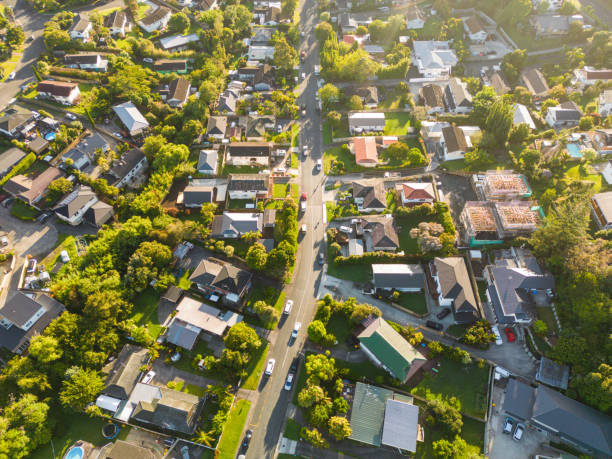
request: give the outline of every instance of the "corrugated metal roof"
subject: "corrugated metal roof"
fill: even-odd
[[[393,392],[390,390],[357,382],[352,408],[350,422],[352,433],[349,438],[356,441],[376,446],[380,446],[382,438],[382,431],[385,414],[386,401],[393,398]]]

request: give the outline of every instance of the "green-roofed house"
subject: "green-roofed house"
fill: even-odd
[[[426,362],[425,357],[396,331],[382,318],[368,318],[365,322],[366,328],[358,336],[363,351],[376,365],[381,367],[391,374],[395,378],[403,382],[405,382],[417,372]]]

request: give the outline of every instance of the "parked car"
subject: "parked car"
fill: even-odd
[[[322,164],[321,159],[317,159],[316,166],[317,171],[321,171],[322,169]]]
[[[43,213],[37,217],[37,221],[40,223],[45,223],[52,215],[52,213],[50,212],[46,212],[44,213]]]
[[[502,345],[503,343],[503,341],[497,325],[493,325],[491,328],[493,334],[495,335],[495,339],[496,345]]]
[[[36,270],[37,264],[37,260],[32,258],[32,259],[29,260],[27,267],[27,273],[30,274],[34,273]]]
[[[70,260],[70,258],[67,251],[66,250],[62,250],[60,253],[60,257],[63,263],[68,263]]]
[[[6,208],[8,208],[8,206],[14,202],[14,198],[13,197],[9,197],[5,199],[0,203]]]
[[[178,362],[180,360],[181,356],[180,352],[176,352],[176,353],[172,355],[170,359],[171,359],[172,362]]]
[[[71,113],[66,113],[65,118],[69,120],[73,121],[77,119],[77,116]]]
[[[299,333],[300,327],[301,329],[301,322],[296,322],[293,329],[291,334],[291,338],[296,339]]]
[[[348,226],[343,225],[339,227],[338,230],[345,233],[350,234],[352,233],[352,228]]]
[[[284,387],[284,390],[288,390],[287,391],[291,390],[292,386],[293,378],[294,380],[294,375],[293,373],[289,373],[286,380]]]
[[[444,319],[447,315],[448,316],[451,312],[450,308],[445,308],[439,313],[438,313],[436,317],[440,320]]]
[[[7,78],[7,80],[14,80],[16,76],[16,72],[11,72]]]
[[[514,427],[514,422],[512,418],[508,417],[505,420],[503,429],[503,433],[506,434],[511,434]]]
[[[521,423],[517,423],[516,428],[514,432],[513,439],[517,441],[519,441],[521,440],[525,430],[525,425]]]
[[[7,246],[8,244],[8,238],[6,236],[2,236],[1,238],[0,236],[0,242],[3,246]]]
[[[245,432],[245,436],[242,443],[241,448],[242,446],[243,451],[245,451],[248,449],[250,442],[252,438],[252,429],[251,431],[250,429]]]
[[[306,233],[307,229],[307,228],[306,224],[302,224],[301,227],[301,231],[302,233]]]
[[[143,62],[147,63],[151,63],[152,64],[154,62],[152,58],[143,58]]]
[[[515,333],[511,327],[506,327],[504,331],[506,335],[508,342],[514,342],[516,339]]]
[[[164,439],[164,445],[168,446],[172,446],[174,444],[175,440],[174,438],[168,438]]]
[[[147,384],[151,382],[155,376],[157,374],[153,371],[149,371],[143,378],[141,382],[145,384]]]
[[[293,300],[290,299],[289,301],[288,299],[283,310],[283,314],[286,315],[290,314],[293,304]]]
[[[321,253],[319,255],[319,264],[322,265],[326,262],[325,261],[324,255],[325,254]]]
[[[305,201],[307,200],[307,193],[305,192],[304,191],[301,195],[301,199]]]
[[[274,369],[275,364],[275,360],[274,358],[270,358],[268,362],[265,370],[265,374],[266,376],[270,376],[272,373]]]
[[[426,322],[426,327],[440,331],[444,330],[443,329],[443,325],[439,323],[434,321],[429,320],[427,321]]]
[[[297,357],[293,359],[293,360],[290,367],[290,371],[295,374],[297,372],[299,364],[299,357]]]

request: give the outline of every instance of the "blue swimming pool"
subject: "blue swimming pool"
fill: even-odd
[[[567,145],[567,149],[570,156],[570,157],[575,158],[582,158],[582,153],[581,153],[579,145],[571,143]]]
[[[50,132],[46,134],[45,137],[46,140],[51,141],[55,139],[56,135],[56,133],[54,132]]]
[[[79,446],[76,446],[71,448],[68,452],[65,457],[65,459],[82,459],[84,452],[83,448]]]

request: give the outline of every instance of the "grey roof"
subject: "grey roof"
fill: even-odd
[[[350,423],[352,432],[349,438],[356,441],[376,446],[380,446],[382,438],[382,429],[384,421],[384,415],[387,400],[393,399],[393,391],[359,382],[357,381],[351,410]]]
[[[276,32],[277,28],[255,27],[253,30],[253,35],[251,38],[251,43],[255,44],[267,44],[271,39],[273,35]]]
[[[204,258],[198,265],[189,278],[192,282],[203,285],[208,285],[212,287],[217,287],[223,290],[239,295],[250,281],[253,275],[248,271],[243,270],[229,263],[219,263]]]
[[[217,169],[218,155],[216,151],[212,150],[201,150],[199,156],[197,168],[198,171],[209,171],[215,173]]]
[[[85,137],[76,145],[75,149],[79,150],[87,154],[91,157],[93,157],[95,151],[99,149],[105,151],[111,148],[109,144],[104,137],[97,133],[91,133]]]
[[[450,126],[442,128],[442,135],[446,144],[446,146],[449,152],[462,151],[466,151],[468,147],[465,134],[463,130],[456,126]]]
[[[79,13],[74,17],[73,22],[70,28],[69,29],[70,32],[76,32],[81,33],[85,32],[85,31],[90,24],[90,22],[87,16]]]
[[[418,423],[419,407],[415,405],[401,401],[388,399],[386,402],[382,438],[382,444],[388,446],[412,452],[416,452],[416,447],[418,431]]]
[[[95,192],[88,186],[82,185],[71,193],[55,207],[54,211],[58,214],[67,218],[71,218],[95,197],[97,199]]]
[[[536,380],[550,386],[566,390],[568,386],[569,376],[569,367],[563,364],[559,364],[548,358],[542,356],[536,375]]]
[[[112,206],[102,201],[97,201],[86,211],[83,217],[84,221],[93,225],[94,226],[99,227],[106,223],[114,214],[114,210]]]
[[[513,378],[511,378],[508,382],[505,395],[503,409],[509,414],[523,421],[530,419],[532,407],[535,399],[535,388],[519,381]]]
[[[267,130],[273,130],[276,124],[276,117],[269,115],[250,115],[247,120],[246,135],[248,137],[264,137]]]
[[[426,84],[421,88],[420,93],[424,101],[425,106],[433,108],[434,107],[440,107],[444,108],[443,94],[444,92],[440,86],[436,84]]]
[[[345,89],[345,97],[349,98],[354,95],[356,95],[362,99],[365,104],[378,104],[378,92],[376,86],[360,86],[362,87],[354,86],[350,86]]]
[[[261,232],[263,228],[263,214],[259,213],[238,213],[224,212],[223,215],[216,216],[214,217],[211,229],[211,235],[214,237],[227,237],[230,235],[234,236],[244,234],[248,232]]]
[[[187,61],[186,59],[160,59],[155,61],[153,67],[155,71],[178,71],[186,69]]]
[[[490,82],[497,95],[501,96],[502,95],[508,93],[510,90],[503,77],[499,72],[495,72],[490,78]]]
[[[124,153],[118,160],[116,160],[113,164],[109,172],[119,180],[123,179],[141,160],[145,157],[143,152],[139,148],[134,148]]]
[[[160,20],[166,16],[171,13],[170,9],[163,7],[159,7],[153,12],[139,21],[141,23],[145,25],[151,25]]]
[[[524,71],[521,75],[521,81],[524,86],[534,95],[538,96],[542,96],[548,94],[549,88],[545,78],[542,73],[539,69],[530,69]]]
[[[372,243],[373,247],[388,247],[399,248],[399,238],[392,218],[382,218],[374,219],[368,219],[364,228],[372,230]]]
[[[269,185],[269,174],[231,174],[228,186],[228,191],[268,191]]]
[[[39,154],[49,147],[49,142],[43,138],[38,136],[34,140],[27,142],[26,143],[29,149],[38,154]]]
[[[269,157],[271,152],[271,143],[267,142],[231,142],[228,151],[231,157]]]
[[[597,214],[601,216],[604,224],[612,223],[612,191],[594,194],[591,200],[597,210]]]
[[[172,285],[171,285],[161,297],[161,299],[172,302],[173,303],[177,303],[181,298],[184,292],[184,290],[176,286]]]
[[[22,160],[27,154],[20,149],[15,147],[11,147],[3,153],[0,154],[0,177],[5,171],[7,172],[14,166]]]
[[[9,108],[5,110],[3,114],[0,118],[0,129],[5,130],[3,131],[11,132],[22,126],[28,122],[33,118],[31,111],[17,105],[14,105]]]
[[[198,327],[178,319],[174,319],[168,329],[166,338],[168,342],[172,343],[185,349],[191,350],[194,346],[201,331]]]
[[[208,186],[188,185],[183,192],[183,202],[185,206],[194,205],[201,205],[205,203],[209,203],[213,202],[213,197],[214,189],[212,186]]]
[[[107,16],[104,21],[104,25],[108,28],[117,27],[117,28],[123,26],[126,21],[126,15],[124,11],[120,10],[116,10]]]
[[[472,107],[472,97],[465,86],[458,77],[452,77],[449,82],[445,89],[446,99],[450,109],[454,110],[458,107]]]
[[[0,309],[0,315],[10,321],[14,325],[18,327],[23,327],[26,323],[42,306],[37,300],[33,299],[21,292],[17,292],[13,297],[6,301],[4,305]]]
[[[120,120],[131,133],[147,128],[149,124],[147,120],[132,102],[130,101],[123,103],[112,107],[114,112],[116,113]]]
[[[148,349],[130,344],[125,344],[116,359],[109,363],[103,368],[103,372],[108,375],[105,383],[105,387],[102,392],[105,395],[122,400],[127,400],[136,385],[141,374],[141,367],[149,361]]]
[[[226,90],[220,95],[217,107],[218,112],[235,112],[237,102],[239,98],[239,94],[235,91],[230,90]]]
[[[383,288],[387,289],[394,288],[398,289],[405,288],[424,288],[425,280],[425,274],[421,265],[417,264],[372,264],[373,276],[373,283],[376,288]]]
[[[212,134],[221,135],[225,135],[227,127],[227,116],[212,116],[208,118],[207,128],[207,132],[206,130],[207,135],[214,135]]]
[[[86,64],[96,64],[100,55],[99,53],[81,53],[79,54],[67,54],[63,57],[66,64],[75,64],[79,65]]]
[[[366,182],[359,182],[355,181],[352,185],[353,189],[353,198],[363,198],[363,208],[387,208],[384,186],[382,182],[377,182],[373,184],[370,184]]]
[[[454,257],[442,258],[436,257],[434,263],[441,289],[442,297],[454,300],[452,306],[455,320],[460,323],[468,323],[473,322],[479,318],[480,314],[464,258],[460,257]]]
[[[355,28],[357,27],[357,23],[355,19],[348,13],[342,13],[338,15],[338,21],[339,25],[343,28]]]

